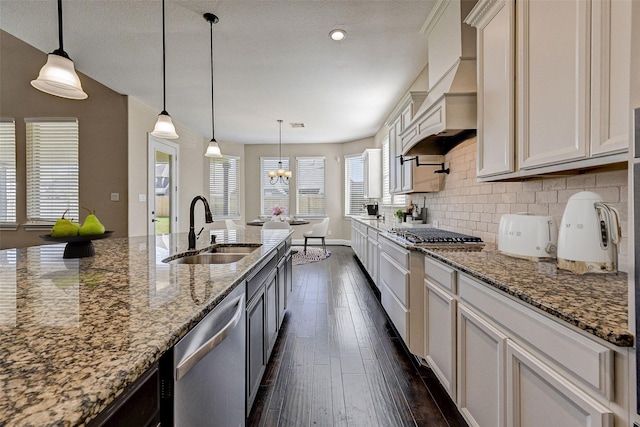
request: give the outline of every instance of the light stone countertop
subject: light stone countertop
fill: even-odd
[[[540,266],[537,262],[507,256],[499,253],[494,245],[487,245],[483,250],[478,252],[434,250],[403,245],[394,240],[389,239],[408,249],[418,250],[475,278],[499,291],[504,292],[531,306],[613,344],[623,347],[633,346],[634,337],[628,328],[628,278],[626,273],[591,274],[577,275],[567,271],[551,268],[547,262]],[[356,218],[357,221],[377,229],[383,233],[398,225],[388,221],[384,222],[370,219]]]
[[[0,385],[0,426],[70,426],[83,425],[103,410],[128,386],[156,362],[159,358],[254,270],[262,259],[274,253],[278,245],[291,234],[289,230],[266,230],[249,227],[238,231],[215,230],[219,243],[261,243],[261,247],[236,263],[212,265],[172,265],[161,262],[167,257],[187,250],[187,233],[182,233],[156,237],[111,238],[94,241],[96,255],[90,258],[62,259],[64,243],[0,251]],[[198,242],[198,250],[208,247],[208,239],[204,235]]]

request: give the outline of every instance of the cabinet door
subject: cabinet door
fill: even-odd
[[[277,294],[278,286],[277,275],[274,270],[274,274],[270,275],[269,279],[267,279],[265,292],[266,296],[266,315],[265,326],[266,342],[267,346],[266,355],[267,360],[273,346],[277,337],[279,313],[278,312]]]
[[[402,178],[402,192],[409,192],[413,190],[413,165],[416,163],[414,162],[406,162],[401,166]]]
[[[390,129],[389,136],[389,150],[390,192],[392,194],[402,193],[402,169],[398,156],[402,154],[401,147],[398,146],[399,142],[401,144],[399,136],[401,129],[401,116],[395,121],[394,121]]]
[[[286,259],[283,257],[278,267],[277,276],[277,297],[278,301],[277,308],[278,315],[277,322],[278,329],[284,318],[286,301],[285,302],[287,289],[286,288]]]
[[[474,25],[478,27],[477,37],[478,59],[478,140],[477,177],[488,176],[515,171],[515,131],[514,126],[515,116],[514,109],[515,97],[514,88],[515,72],[514,53],[515,27],[514,4],[512,0],[496,1],[487,12]]]
[[[456,299],[437,286],[425,279],[425,352],[427,361],[445,389],[454,400],[456,396],[456,365],[455,361],[456,353],[455,349],[456,327]]]
[[[458,354],[457,367],[458,405],[461,412],[471,426],[477,427],[491,426],[501,427],[505,425],[504,385],[504,359],[507,337],[479,316],[462,304],[458,305]]]
[[[262,287],[250,302],[247,307],[247,393],[247,412],[249,412],[257,391],[266,366],[266,359],[265,322],[265,300],[264,287]]]
[[[520,427],[553,425],[567,427],[602,427],[613,426],[613,415],[611,411],[597,402],[542,362],[510,340],[507,347],[507,426]]]
[[[517,87],[518,147],[519,168],[525,169],[586,158],[587,153],[587,142],[589,138],[590,42],[590,16],[591,2],[582,0],[557,1],[553,0],[516,1],[517,66],[519,79]]]
[[[631,9],[632,1],[603,0],[592,2],[593,25],[591,41],[592,45],[592,69],[591,116],[591,155],[595,156],[617,152],[628,151],[629,107],[630,53],[631,29]]]

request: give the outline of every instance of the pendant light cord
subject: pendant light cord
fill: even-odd
[[[166,114],[166,58],[165,49],[166,51],[165,42],[165,0],[162,0],[162,40],[163,62],[163,113]]]
[[[279,162],[281,165],[281,132],[282,120],[278,120],[279,124]]]
[[[214,21],[213,19],[209,21],[210,23],[210,37],[211,53],[210,57],[211,75],[211,117],[212,137],[212,141],[216,142],[215,141],[214,115],[214,76],[213,78],[214,70],[213,47],[213,25]]]
[[[63,20],[62,13],[62,0],[58,0],[58,20],[59,46],[59,50],[64,51],[63,46],[63,25],[62,18]]]

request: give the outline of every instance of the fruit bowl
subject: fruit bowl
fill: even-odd
[[[64,251],[63,258],[77,258],[90,257],[96,254],[92,241],[95,240],[107,238],[111,236],[115,231],[105,231],[105,233],[97,235],[93,235],[57,237],[53,237],[50,235],[43,235],[39,236],[42,240],[60,243],[67,243]]]

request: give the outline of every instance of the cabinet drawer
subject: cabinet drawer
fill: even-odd
[[[486,285],[480,283],[461,273],[458,279],[461,300],[476,308],[503,328],[512,332],[511,336],[527,344],[544,356],[561,371],[565,372],[590,388],[595,392],[609,400],[613,399],[613,351],[602,345],[581,335],[533,310],[523,306],[519,303],[497,293]]]
[[[407,326],[409,322],[409,312],[383,282],[380,287],[382,305],[401,337],[406,345],[408,335]]]
[[[433,283],[438,284],[453,294],[457,294],[456,277],[456,270],[453,269],[425,255],[425,275],[426,279]]]
[[[394,262],[385,252],[380,255],[380,276],[381,280],[395,295],[400,302],[406,307],[408,306],[408,296],[409,276],[409,272],[405,270]]]
[[[409,268],[410,251],[409,251],[386,239],[382,238],[383,239],[379,239],[381,246],[382,251],[399,264],[403,267],[407,269]]]

